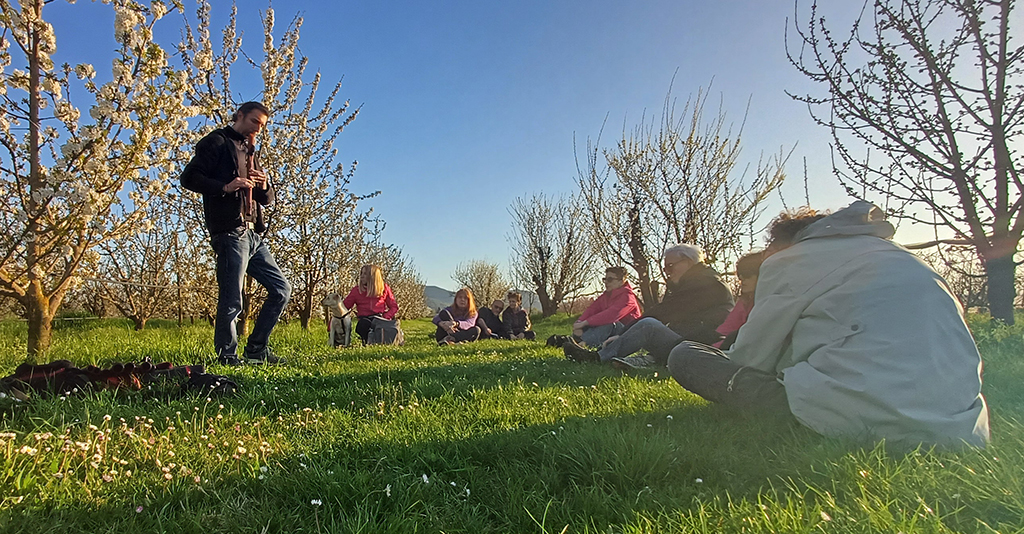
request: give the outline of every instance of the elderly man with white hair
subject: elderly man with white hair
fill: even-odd
[[[612,362],[616,367],[628,369],[648,367],[652,365],[665,365],[672,349],[683,340],[691,340],[711,344],[722,338],[715,329],[725,320],[733,305],[732,294],[712,268],[703,263],[704,255],[700,248],[691,244],[678,244],[667,249],[663,256],[663,268],[666,278],[666,291],[661,302],[649,308],[644,316],[620,336],[610,338],[599,351],[592,351],[569,343],[563,347],[567,358],[576,361]],[[646,349],[649,355],[629,356],[641,349]]]

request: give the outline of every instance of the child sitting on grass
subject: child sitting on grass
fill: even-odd
[[[528,312],[521,308],[522,302],[522,296],[519,292],[511,291],[507,294],[508,305],[502,314],[502,321],[505,331],[510,339],[515,340],[527,339],[533,341],[536,337],[536,333],[531,330],[531,325]]]

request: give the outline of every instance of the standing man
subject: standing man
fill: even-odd
[[[252,364],[277,364],[285,361],[273,353],[268,344],[269,337],[290,297],[291,289],[261,235],[266,229],[263,208],[274,201],[274,192],[266,175],[256,167],[253,151],[255,137],[267,123],[270,111],[260,102],[245,102],[233,115],[231,125],[211,132],[197,143],[194,157],[185,168],[180,179],[183,187],[203,195],[205,222],[211,237],[211,245],[216,255],[219,292],[214,341],[219,363],[227,365]],[[238,341],[236,321],[241,312],[244,275],[248,274],[267,289],[268,295],[249,335],[243,360],[237,356]]]

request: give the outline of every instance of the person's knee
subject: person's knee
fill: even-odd
[[[284,278],[279,288],[279,293],[283,301],[288,302],[292,293],[292,285]]]
[[[670,353],[668,358],[667,365],[670,374],[678,383],[684,387],[689,383],[689,379],[693,371],[693,362],[695,357],[699,356],[700,351],[692,348],[688,342],[683,342],[676,346]]]
[[[639,328],[644,329],[654,327],[662,326],[662,323],[658,320],[652,317],[644,317],[637,321],[633,328]]]

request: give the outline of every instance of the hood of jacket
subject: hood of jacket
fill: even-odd
[[[885,214],[875,205],[867,201],[859,200],[846,207],[809,225],[795,236],[794,242],[817,238],[847,236],[873,236],[885,239],[891,239],[895,233],[895,229],[892,224],[885,220]]]

